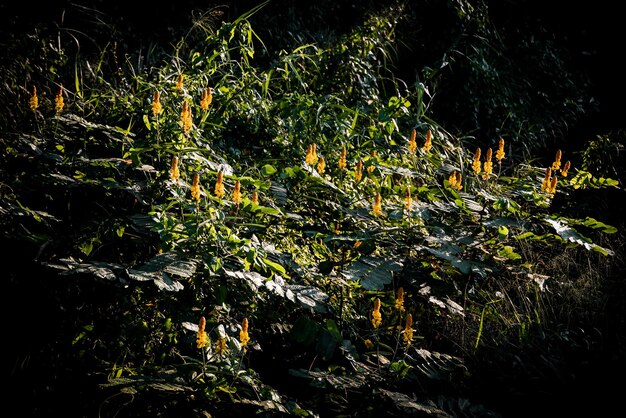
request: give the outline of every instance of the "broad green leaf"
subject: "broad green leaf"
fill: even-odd
[[[400,263],[391,259],[387,259],[371,257],[363,257],[355,262],[342,272],[345,277],[352,280],[359,281],[365,290],[380,290],[386,285],[392,282],[392,273],[398,271],[404,266]]]

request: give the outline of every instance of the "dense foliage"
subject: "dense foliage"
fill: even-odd
[[[528,37],[516,53],[533,60],[540,54],[546,58],[532,75],[505,55],[507,41],[490,26],[485,2],[451,2],[440,16],[453,22],[449,36],[422,48],[432,56],[413,75],[395,70],[404,53],[396,38],[416,22],[417,6],[388,2],[342,31],[290,31],[305,24],[294,18],[289,26],[257,29],[253,20],[269,5],[265,1],[228,20],[219,7],[197,15],[174,44],[134,50],[115,41],[81,52],[85,34],[45,28],[5,49],[17,58],[2,65],[2,165],[0,213],[11,297],[17,304],[9,314],[16,341],[11,365],[16,394],[27,397],[36,417],[62,410],[72,416],[282,416],[509,416],[534,410],[523,396],[554,396],[553,384],[578,371],[580,357],[594,352],[588,346],[610,341],[598,322],[606,318],[600,310],[612,286],[621,262],[621,232],[592,207],[608,193],[622,193],[617,158],[608,165],[599,163],[621,145],[609,135],[592,138],[577,157],[558,145],[570,123],[584,112],[585,83],[576,83],[575,76],[558,86],[545,82],[551,71],[567,73],[565,60],[554,43]],[[525,86],[539,84],[547,86],[538,102]],[[501,387],[515,384],[523,397]],[[458,83],[457,70],[468,77],[469,83]]]

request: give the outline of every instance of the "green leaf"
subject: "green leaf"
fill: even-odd
[[[342,272],[345,277],[352,280],[359,281],[362,287],[367,290],[379,290],[383,289],[385,285],[391,283],[392,279],[392,273],[401,270],[402,264],[391,259],[387,259],[370,257],[363,257],[355,262]]]
[[[511,246],[504,246],[503,248],[498,251],[498,255],[502,256],[500,257],[505,257],[511,260],[518,260],[522,258],[521,254],[516,253]]]
[[[260,170],[262,175],[266,177],[268,177],[272,175],[278,171],[272,166],[273,165],[267,164],[260,168]]]
[[[336,322],[332,319],[327,319],[326,322],[326,328],[335,339],[337,342],[341,342],[342,338],[341,333],[338,327]]]
[[[286,271],[283,266],[266,258],[262,260],[265,265],[266,265],[273,271],[280,274],[286,274]]]
[[[613,251],[602,247],[592,242],[587,238],[583,236],[574,229],[559,220],[548,218],[544,220],[554,228],[558,235],[564,240],[584,247],[585,249],[599,252],[604,255],[614,255]]]
[[[300,317],[294,324],[291,330],[290,337],[296,342],[303,345],[309,345],[313,343],[315,339],[320,328],[318,324],[307,317]]]

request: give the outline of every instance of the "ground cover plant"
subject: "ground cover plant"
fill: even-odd
[[[613,341],[605,330],[623,325],[623,312],[603,292],[624,290],[613,282],[622,264],[620,230],[594,207],[607,195],[622,193],[618,156],[609,166],[598,163],[621,147],[612,135],[593,137],[579,154],[554,146],[552,141],[525,143],[523,133],[486,128],[491,138],[450,132],[433,114],[440,74],[406,80],[395,76],[396,31],[406,24],[406,5],[397,2],[367,14],[348,31],[305,43],[296,38],[273,50],[252,22],[271,2],[264,2],[229,20],[216,7],[199,16],[176,43],[131,54],[113,41],[84,56],[79,47],[83,35],[54,29],[23,40],[28,52],[2,67],[3,85],[1,207],[8,282],[15,307],[8,313],[16,342],[11,367],[14,394],[37,416],[59,411],[75,416],[509,416],[538,411],[528,400],[563,400],[576,395],[569,374],[590,372],[579,360],[590,353],[613,354],[595,345],[622,346],[619,333]],[[603,303],[615,308],[611,328],[601,328]],[[567,116],[551,125],[561,129],[576,112],[568,110]],[[557,403],[542,411],[563,411],[571,407]],[[601,364],[621,366],[618,353]],[[459,2],[455,11],[467,11],[468,3]],[[492,95],[493,108],[505,105]]]

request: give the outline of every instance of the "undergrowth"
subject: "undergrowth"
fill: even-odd
[[[93,402],[103,416],[194,414],[330,416],[403,416],[429,413],[441,416],[497,416],[502,406],[466,388],[478,377],[485,353],[532,345],[559,325],[588,319],[584,313],[603,303],[601,270],[596,269],[620,255],[604,235],[617,233],[616,228],[584,212],[572,214],[563,201],[576,205],[570,196],[620,188],[619,181],[593,170],[594,141],[580,160],[554,149],[548,167],[528,160],[504,137],[483,138],[472,147],[432,119],[428,109],[434,99],[422,80],[399,80],[392,71],[395,29],[404,15],[400,5],[370,16],[350,32],[326,43],[306,43],[289,50],[269,50],[250,23],[264,3],[232,21],[196,23],[170,52],[157,52],[143,60],[117,56],[114,44],[104,46],[96,60],[66,53],[76,38],[61,36],[52,44],[41,34],[31,39],[34,59],[3,66],[2,101],[10,110],[3,115],[1,201],[3,235],[11,244],[29,247],[40,273],[55,279],[34,281],[50,295],[43,305],[51,308],[59,332],[48,335],[44,345],[58,363],[47,364],[55,375],[75,366],[68,376],[86,378],[96,387]],[[19,267],[10,273],[14,288],[26,293],[32,284],[20,282]],[[13,372],[30,374],[22,353]]]

